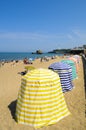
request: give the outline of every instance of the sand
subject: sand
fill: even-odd
[[[18,94],[19,89],[20,87],[22,74],[21,76],[20,72],[22,72],[26,69],[23,68],[27,65],[24,65],[22,61],[18,61],[20,62],[13,64],[12,62],[10,63],[5,63],[5,65],[1,66],[0,69],[0,130],[34,130],[35,128],[25,125],[17,124],[17,123],[14,118],[15,116],[15,107]],[[78,75],[78,79],[73,80],[75,88],[72,90],[68,92],[64,93],[65,99],[70,112],[72,114],[64,118],[55,124],[53,125],[37,129],[40,130],[85,130],[86,128],[85,123],[86,125],[85,110],[85,96],[84,79],[83,70],[82,59],[81,59],[79,67]],[[48,68],[48,67],[50,64],[60,60],[64,58],[61,57],[57,57],[56,59],[50,59],[49,61],[45,62],[40,62],[40,59],[35,60],[31,66],[33,66],[36,68]]]

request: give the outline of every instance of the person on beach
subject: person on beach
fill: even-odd
[[[25,65],[26,64],[32,64],[32,61],[30,61],[26,58],[25,57],[23,61]]]

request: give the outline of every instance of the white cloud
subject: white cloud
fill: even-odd
[[[71,34],[67,34],[68,39],[73,40],[73,36]]]
[[[81,33],[81,31],[79,30],[72,30],[71,32],[67,33],[60,33],[60,34],[58,33],[52,34],[40,32],[39,33],[37,32],[29,33],[31,32],[0,32],[0,39],[9,40],[28,40],[26,41],[33,40],[31,41],[35,42],[33,41],[40,42],[44,41],[44,43],[50,42],[51,43],[57,43],[61,44],[70,43],[72,44],[77,43],[85,43],[86,39],[86,33]]]
[[[80,39],[86,38],[86,32],[83,32],[79,30],[73,30],[73,35],[78,38],[82,38]]]
[[[53,34],[43,33],[45,34],[40,33],[36,33],[22,32],[0,32],[0,39],[24,39],[37,40],[35,39],[39,40],[43,40],[54,39],[64,38],[67,36],[63,34],[58,35],[60,34]]]

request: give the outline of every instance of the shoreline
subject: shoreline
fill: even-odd
[[[50,57],[58,55],[56,56],[58,56],[62,55],[61,56],[65,54],[63,53],[64,54],[60,53],[59,54],[53,53],[49,53],[37,54],[33,54],[30,52],[4,52],[0,53],[0,62],[8,62],[16,60],[23,60],[25,57],[29,59],[30,58],[32,58],[34,60],[38,58],[44,57],[46,56]]]

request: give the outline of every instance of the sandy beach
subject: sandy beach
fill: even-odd
[[[32,130],[36,129],[27,125],[23,125],[17,124],[17,123],[14,118],[15,116],[15,110],[16,102],[18,94],[19,89],[21,84],[21,80],[22,74],[21,76],[20,72],[23,72],[26,65],[21,61],[20,61],[17,63],[13,64],[13,62],[7,63],[0,67],[0,130]],[[64,94],[65,100],[67,104],[68,108],[71,113],[72,114],[64,118],[55,124],[53,125],[41,128],[38,129],[41,130],[85,130],[86,128],[85,123],[86,125],[85,110],[85,96],[84,79],[83,66],[82,59],[80,59],[80,61],[78,73],[78,79],[76,79],[73,81],[75,88],[72,90],[65,93]],[[40,59],[36,59],[30,66],[34,66],[36,68],[48,68],[48,66],[52,63],[59,61],[63,59],[63,57],[58,57],[55,59],[51,59],[48,61],[46,61],[40,62]]]

